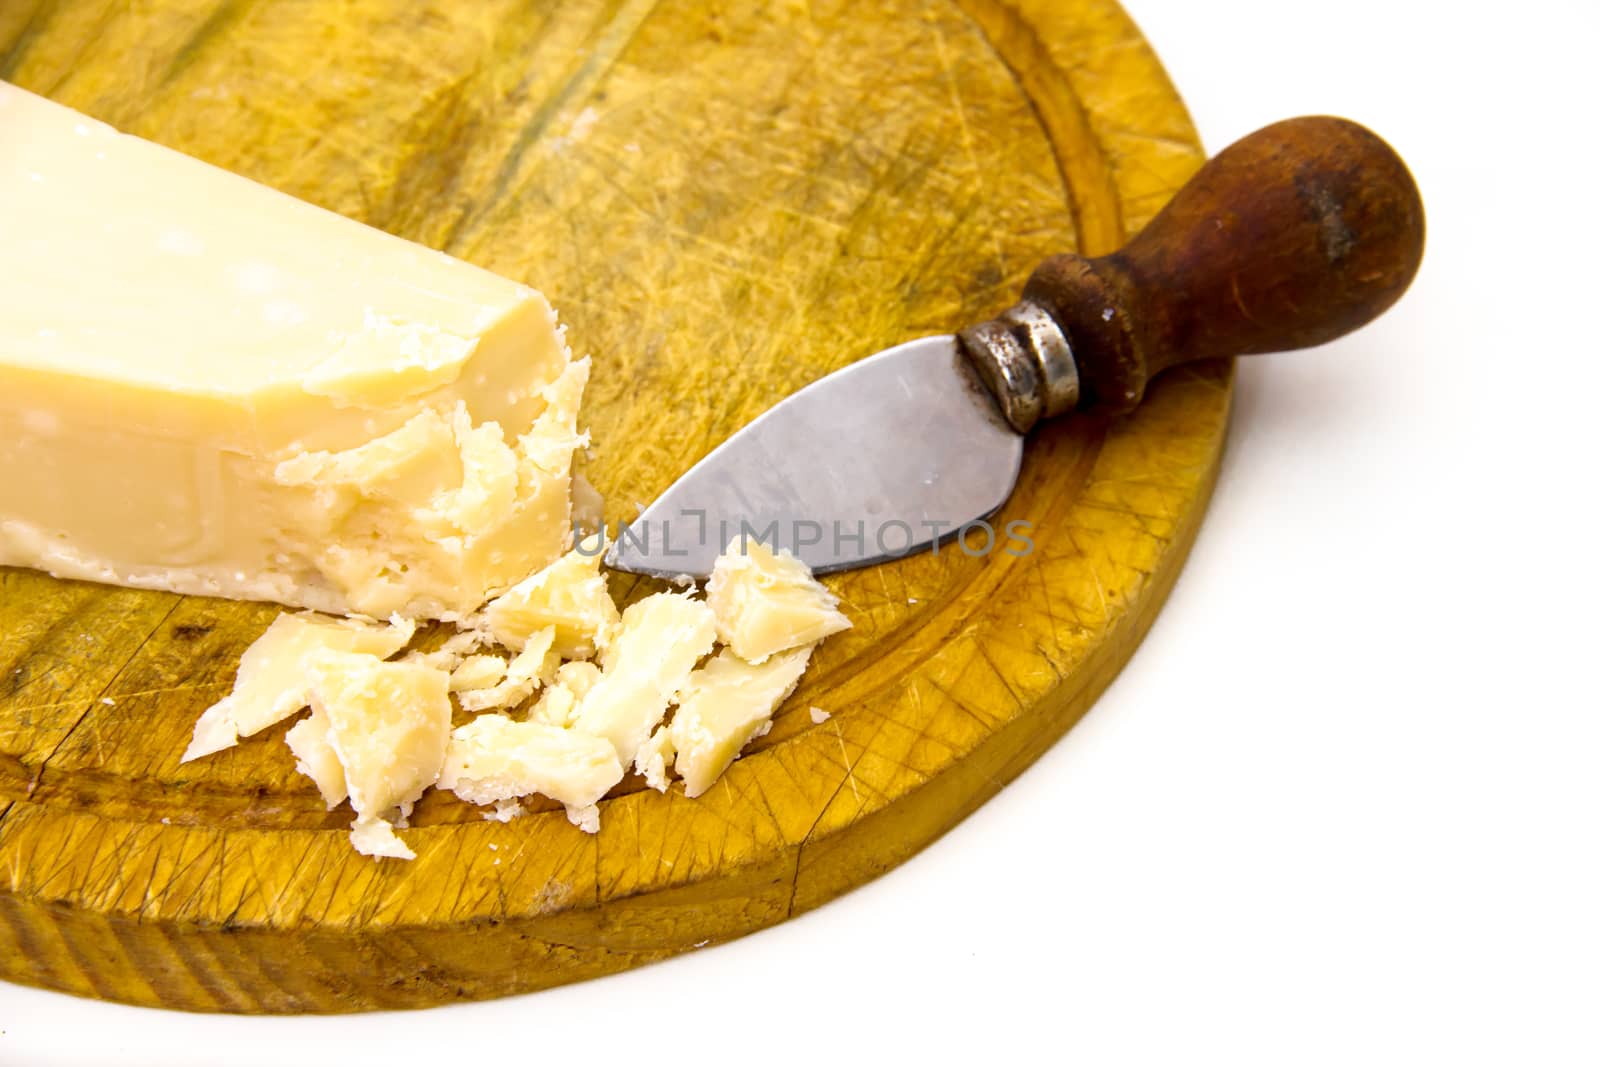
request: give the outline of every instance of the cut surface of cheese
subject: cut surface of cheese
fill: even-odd
[[[521,649],[531,634],[547,626],[555,628],[554,650],[565,659],[579,659],[591,656],[620,616],[599,568],[600,557],[575,548],[542,570],[517,584],[486,607],[484,616],[497,641],[513,649]]]
[[[185,762],[226,748],[293,715],[309,704],[309,678],[306,666],[312,654],[327,650],[367,654],[382,659],[402,649],[414,634],[414,623],[397,619],[386,625],[308,613],[281,614],[242,656],[232,693],[206,711],[196,723],[192,742],[182,758]]]
[[[537,722],[518,722],[503,714],[484,714],[456,729],[451,735],[438,785],[472,804],[487,805],[540,793],[576,810],[591,807],[622,778],[623,770],[612,745],[601,738]]]
[[[685,682],[699,659],[710,652],[715,642],[715,621],[707,604],[682,593],[656,593],[628,606],[602,655],[602,674],[580,702],[573,728],[611,741],[624,768],[632,763],[637,752],[666,713],[668,702]]]
[[[768,731],[775,708],[794,690],[807,665],[812,650],[808,647],[773,655],[757,666],[724,649],[691,675],[679,693],[677,709],[670,724],[670,747],[675,753],[674,769],[684,781],[686,796],[695,797],[705,793],[735,759],[747,743]]]
[[[443,617],[464,614],[559,557],[570,542],[568,494],[572,451],[584,442],[575,421],[589,365],[573,360],[545,298],[522,285],[131,136],[13,86],[0,83],[0,197],[5,203],[6,300],[0,302],[0,563],[33,567],[66,577],[189,593],[269,600],[336,613]]]
[[[411,852],[394,834],[388,818],[396,813],[403,820],[424,790],[438,781],[452,727],[447,673],[417,663],[392,663],[359,653],[321,651],[312,656],[307,664],[313,712],[327,719],[327,740],[342,767],[351,804],[357,815],[351,841],[366,854],[413,858]]]
[[[744,660],[759,664],[772,654],[817,642],[852,625],[838,609],[838,599],[815,579],[805,564],[784,551],[777,554],[757,540],[736,538],[716,561],[707,588],[707,602],[715,613],[718,638]]]
[[[296,769],[313,780],[327,808],[331,810],[347,798],[348,790],[343,768],[329,738],[330,722],[324,713],[315,710],[287,731],[284,740],[296,758]]]

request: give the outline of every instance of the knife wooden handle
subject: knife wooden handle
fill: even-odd
[[[983,357],[973,356],[993,390],[1035,390],[1033,402],[1014,405],[999,397],[1014,425],[1059,412],[1065,405],[1112,415],[1139,404],[1149,379],[1167,368],[1195,360],[1303,348],[1332,340],[1371,321],[1399,298],[1418,270],[1425,241],[1421,196],[1403,161],[1384,141],[1360,125],[1334,117],[1308,117],[1285,120],[1249,135],[1210,159],[1143,230],[1118,252],[1096,258],[1060,254],[1045,261],[1027,281],[1021,305],[999,320],[961,333],[969,355],[1009,330],[1011,351],[1030,350],[1032,367],[985,367]],[[1060,330],[1055,356],[1037,326],[1016,313],[1042,309]],[[1076,367],[1076,382],[1061,381]]]

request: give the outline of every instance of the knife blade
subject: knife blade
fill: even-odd
[[[924,549],[968,522],[991,514],[1008,499],[1020,468],[1024,438],[1011,427],[951,334],[915,340],[870,356],[821,379],[774,406],[707,455],[631,522],[619,528],[606,563],[613,567],[661,577],[705,576],[723,547],[736,537],[747,537],[792,552],[817,573],[882,561]],[[944,448],[946,434],[961,447]]]
[[[1355,330],[1386,310],[1405,291],[1421,263],[1425,226],[1420,195],[1403,161],[1376,135],[1349,120],[1313,116],[1279,122],[1238,141],[1204,165],[1151,223],[1121,250],[1104,257],[1053,256],[1032,273],[1017,305],[988,322],[895,346],[824,377],[777,404],[708,453],[632,522],[620,525],[605,554],[609,567],[660,577],[705,577],[730,540],[754,539],[791,552],[819,573],[870,565],[932,547],[1000,510],[1016,484],[1026,435],[1040,420],[1074,412],[1122,414],[1139,404],[1150,378],[1173,366],[1204,359],[1310,347]]]

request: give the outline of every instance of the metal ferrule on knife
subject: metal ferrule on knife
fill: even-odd
[[[957,335],[965,354],[999,404],[1007,421],[1019,433],[1026,434],[1039,420],[1071,411],[1079,401],[1079,376],[1069,340],[1055,319],[1041,305],[1025,300],[993,319],[962,330]]]

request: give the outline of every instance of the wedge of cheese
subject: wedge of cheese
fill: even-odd
[[[528,287],[349,220],[109,127],[10,85],[0,83],[0,258],[8,266],[0,315],[0,563],[39,568],[60,576],[190,593],[268,600],[341,614],[447,617],[463,615],[558,558],[569,547],[569,476],[588,361],[574,362],[547,301]]]
[[[804,563],[784,551],[777,554],[757,540],[740,538],[731,542],[715,562],[707,588],[707,601],[715,613],[718,638],[744,660],[759,664],[775,653],[810,645],[852,625],[838,609],[838,599],[816,580]]]
[[[770,656],[760,665],[751,664],[725,649],[692,674],[678,696],[678,707],[669,726],[669,747],[663,746],[662,756],[675,752],[674,769],[683,780],[687,797],[701,796],[723,773],[748,743],[770,729],[772,715],[779,704],[794,690],[806,668],[811,651],[809,647]]]
[[[414,634],[414,623],[396,618],[389,626],[350,619],[337,619],[308,612],[280,615],[246,651],[241,660],[232,693],[207,710],[196,723],[193,738],[181,761],[185,762],[220,751],[295,714],[309,704],[310,682],[307,665],[313,655],[322,651],[359,652],[382,659],[402,649]]]
[[[705,603],[680,593],[656,593],[628,607],[602,656],[602,673],[579,703],[573,729],[610,740],[622,765],[627,767],[665,714],[669,703],[701,658],[710,652],[715,642],[715,620]]]
[[[357,816],[351,834],[352,843],[363,854],[410,859],[415,855],[393,832],[393,821],[408,818],[413,803],[440,777],[451,732],[449,674],[421,664],[390,662],[359,653],[324,651],[313,656],[307,664],[313,714],[326,722],[326,740],[342,769],[348,796]],[[324,782],[318,779],[319,788],[328,796]]]

